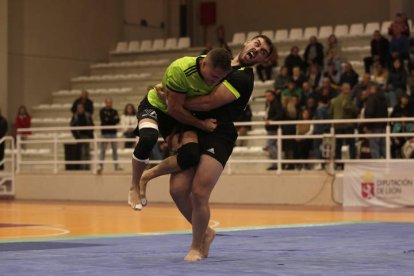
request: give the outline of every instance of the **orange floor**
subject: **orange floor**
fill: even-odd
[[[117,203],[54,202],[26,201],[0,201],[0,241],[25,238],[37,238],[65,236],[108,235],[190,230],[190,226],[181,216],[173,204],[152,204],[145,208],[143,212],[132,211],[127,204]],[[218,228],[268,226],[299,224],[332,223],[339,222],[414,222],[414,208],[389,209],[381,208],[361,208],[286,206],[256,206],[250,205],[246,206],[234,205],[213,205],[210,226]]]

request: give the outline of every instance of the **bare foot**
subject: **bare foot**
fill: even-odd
[[[148,176],[148,172],[144,171],[144,172],[141,177],[139,185],[139,187],[141,202],[142,206],[146,206],[147,205],[146,192],[147,184],[150,180],[150,178]]]
[[[203,257],[202,253],[198,250],[194,249],[190,249],[189,253],[185,256],[184,260],[188,262],[194,262],[199,261],[203,259]]]
[[[209,227],[208,227],[204,238],[201,250],[201,252],[204,258],[207,258],[209,254],[210,247],[216,235],[216,231],[213,229]]]
[[[141,203],[141,200],[139,194],[136,190],[135,188],[130,188],[128,196],[128,203],[131,207],[132,209],[136,210],[141,211],[143,207]]]

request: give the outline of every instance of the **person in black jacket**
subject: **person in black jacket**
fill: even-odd
[[[76,112],[73,115],[70,124],[73,127],[94,126],[94,124],[90,113],[86,112],[83,103],[78,103]],[[90,142],[81,142],[77,144],[78,147],[80,160],[90,160]],[[93,130],[72,130],[72,133],[75,139],[94,139]],[[89,170],[90,166],[89,164],[81,164],[79,169]]]
[[[293,46],[290,51],[290,54],[286,57],[284,62],[284,66],[286,66],[288,70],[288,74],[291,76],[292,76],[294,67],[298,67],[302,70],[304,67],[304,62],[302,58],[300,57],[299,53],[299,49],[297,46]]]
[[[359,76],[353,68],[351,64],[349,62],[345,62],[344,67],[344,72],[341,74],[340,79],[340,85],[341,85],[345,83],[349,83],[352,90],[357,83],[358,85]]]
[[[93,101],[90,99],[89,98],[88,92],[86,90],[82,90],[80,97],[75,100],[72,105],[71,111],[73,114],[77,111],[77,107],[79,103],[82,103],[86,112],[92,115],[93,115],[94,109]]]
[[[277,121],[283,119],[283,109],[281,104],[272,90],[267,90],[265,93],[266,104],[265,119],[266,125],[265,123],[265,128],[268,135],[277,135],[277,131],[278,127],[277,125],[271,125],[270,122],[273,121]],[[265,149],[269,154],[269,159],[277,159],[277,143],[276,139],[272,138],[267,140]],[[277,168],[276,162],[266,169],[269,170],[276,170]]]
[[[379,89],[376,83],[370,83],[368,86],[369,95],[366,102],[365,113],[365,118],[388,118],[387,103],[383,89]],[[377,138],[369,138],[370,150],[372,160],[373,159],[377,159],[385,156],[385,138],[375,137]],[[367,123],[368,133],[374,133],[372,134],[381,133],[381,134],[385,133],[386,123]]]
[[[117,110],[113,109],[112,105],[113,103],[111,98],[105,98],[105,106],[100,111],[100,118],[102,126],[110,126],[117,125],[120,121],[120,119]],[[112,129],[101,129],[101,137],[107,139],[115,139],[117,136],[117,129],[116,128]],[[116,161],[118,160],[117,147],[117,142],[113,141],[110,141],[112,150],[112,158],[115,162],[114,165],[116,170],[120,170],[118,163]],[[108,142],[102,142],[100,149],[100,160],[105,160],[105,152]],[[101,173],[103,169],[103,163],[101,163],[99,168],[98,173]]]
[[[1,109],[0,112],[0,139],[2,139],[7,133],[8,129],[8,125],[7,121],[1,114]],[[4,170],[4,164],[1,164],[1,163],[4,159],[5,147],[5,142],[1,142],[0,145],[0,170]]]
[[[366,74],[371,72],[371,67],[374,63],[379,62],[383,67],[387,67],[386,66],[389,55],[389,43],[388,39],[387,39],[381,35],[382,34],[378,31],[379,30],[375,31],[373,35],[373,39],[371,41],[371,55],[367,57],[364,58],[364,64]]]
[[[307,46],[305,50],[304,56],[305,66],[307,67],[312,64],[317,64],[322,68],[324,64],[324,54],[323,45],[319,42],[315,36],[311,36],[309,40],[309,44]]]

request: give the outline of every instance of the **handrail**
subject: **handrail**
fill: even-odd
[[[2,192],[3,195],[9,195],[13,196],[15,193],[15,174],[16,170],[15,167],[16,163],[15,158],[15,154],[11,154],[11,158],[10,159],[5,156],[3,160],[0,160],[0,165],[3,165],[7,163],[5,162],[10,162],[11,166],[10,167],[10,173],[3,174],[3,178],[1,181],[0,186],[4,184],[7,180],[11,180],[11,189],[10,191]],[[9,142],[12,153],[16,152],[15,151],[15,145],[13,137],[9,136],[5,136],[0,139],[0,144],[7,141]]]

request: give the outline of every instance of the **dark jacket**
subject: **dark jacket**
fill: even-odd
[[[275,100],[269,104],[266,108],[266,119],[272,121],[278,121],[283,119],[284,114],[282,106],[280,102],[276,97]],[[276,131],[278,128],[278,126],[276,125],[265,125],[265,129],[268,131]]]
[[[8,130],[8,125],[7,121],[4,117],[0,115],[0,139],[6,135]]]
[[[101,125],[104,126],[109,126],[118,124],[120,120],[117,110],[116,110],[112,108],[109,109],[104,107],[100,111],[100,117]],[[115,134],[117,133],[117,129],[116,128],[114,129],[102,129],[101,132],[103,134]]]
[[[86,100],[84,103],[80,97],[74,101],[72,106],[71,111],[73,114],[75,113],[77,109],[77,105],[80,103],[82,103],[84,106],[85,111],[89,113],[89,114],[93,114],[94,110],[93,100],[87,99]]]
[[[365,118],[388,118],[387,102],[385,96],[384,92],[382,90],[378,90],[375,94],[370,94],[367,99],[365,111]],[[372,129],[385,128],[386,124],[387,123],[368,123],[367,126],[368,129]]]
[[[324,61],[324,57],[323,46],[321,43],[317,42],[316,44],[308,44],[305,50],[304,57],[305,62],[307,62],[308,61],[311,47],[316,47],[316,56],[312,61],[320,66],[323,66]]]
[[[397,89],[402,89],[400,90],[406,91],[407,83],[407,73],[404,68],[399,70],[391,69],[393,70],[390,70],[387,81],[387,85],[389,90],[393,91]]]
[[[386,60],[387,61],[389,54],[389,42],[386,38],[382,37],[381,36],[380,40],[371,39],[371,56],[379,56],[381,64],[385,64]]]
[[[75,127],[82,126],[94,126],[93,120],[91,116],[88,112],[83,112],[85,113],[75,113],[72,117],[70,124],[70,125]],[[72,130],[72,133],[76,140],[77,139],[85,139],[89,138],[91,139],[94,137],[93,132],[93,130]]]
[[[341,86],[343,83],[349,83],[351,87],[351,89],[358,83],[359,75],[353,70],[352,70],[348,72],[344,72],[341,76],[340,78],[340,82]]]
[[[304,63],[303,59],[298,55],[294,56],[296,55],[289,54],[286,58],[284,64],[287,68],[290,76],[291,74],[292,76],[292,69],[297,66],[303,69]]]

